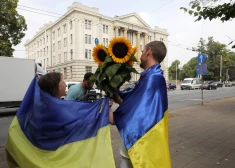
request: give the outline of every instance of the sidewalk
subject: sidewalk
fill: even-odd
[[[202,105],[195,105],[176,109],[168,111],[170,115],[169,122],[169,141],[171,153],[172,168],[235,168],[235,97],[212,101]],[[119,168],[120,162],[119,148],[121,139],[115,126],[110,126],[111,132],[114,155],[117,168]],[[6,168],[5,156],[3,148],[0,147],[0,168]]]

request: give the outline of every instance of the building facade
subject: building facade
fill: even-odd
[[[94,62],[92,56],[92,50],[95,45],[94,40],[97,38],[101,44],[108,46],[110,40],[114,37],[122,36],[130,40],[133,46],[138,46],[137,58],[140,58],[142,49],[149,41],[160,40],[164,42],[168,49],[168,33],[166,29],[161,29],[156,26],[152,29],[142,18],[135,13],[133,13],[121,16],[116,16],[112,18],[99,14],[98,8],[91,8],[83,5],[75,1],[72,5],[62,17],[55,21],[44,25],[31,40],[27,40],[25,44],[26,50],[26,58],[33,59],[41,63],[43,68],[48,72],[53,71],[62,72],[65,81],[82,81],[83,77],[86,72],[95,72],[97,66]],[[168,80],[168,57],[167,55],[163,62],[161,63],[165,78]],[[132,81],[137,81],[140,75],[134,74],[132,77]],[[138,64],[134,65],[138,72],[142,71]]]

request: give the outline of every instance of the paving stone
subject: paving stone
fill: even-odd
[[[211,168],[211,166],[206,165],[196,162],[190,162],[190,163],[184,166],[183,168]]]

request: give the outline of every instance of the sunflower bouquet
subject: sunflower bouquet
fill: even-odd
[[[95,73],[90,79],[92,86],[95,82],[97,89],[105,91],[106,95],[110,97],[112,97],[115,92],[127,81],[131,80],[131,73],[138,73],[134,67],[133,66],[135,62],[137,62],[135,55],[137,51],[137,47],[132,47],[130,41],[122,37],[116,37],[118,38],[113,38],[109,43],[109,44],[108,48],[100,44],[98,44],[93,48],[93,52],[92,55],[94,60],[98,65],[98,67]]]

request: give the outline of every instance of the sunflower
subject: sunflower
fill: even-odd
[[[132,67],[134,65],[134,61],[128,61],[127,63],[131,65]]]
[[[113,38],[110,42],[109,46],[108,47],[108,51],[114,62],[119,63],[124,63],[128,62],[130,58],[133,51],[132,46],[129,40],[126,39],[122,37],[116,37],[118,38]]]
[[[137,47],[133,47],[135,48],[132,48],[133,53],[136,53],[138,51]]]
[[[102,46],[104,45],[98,44],[93,48],[93,51],[92,55],[95,62],[100,66],[102,66],[105,60],[105,58],[108,54],[106,47]]]

